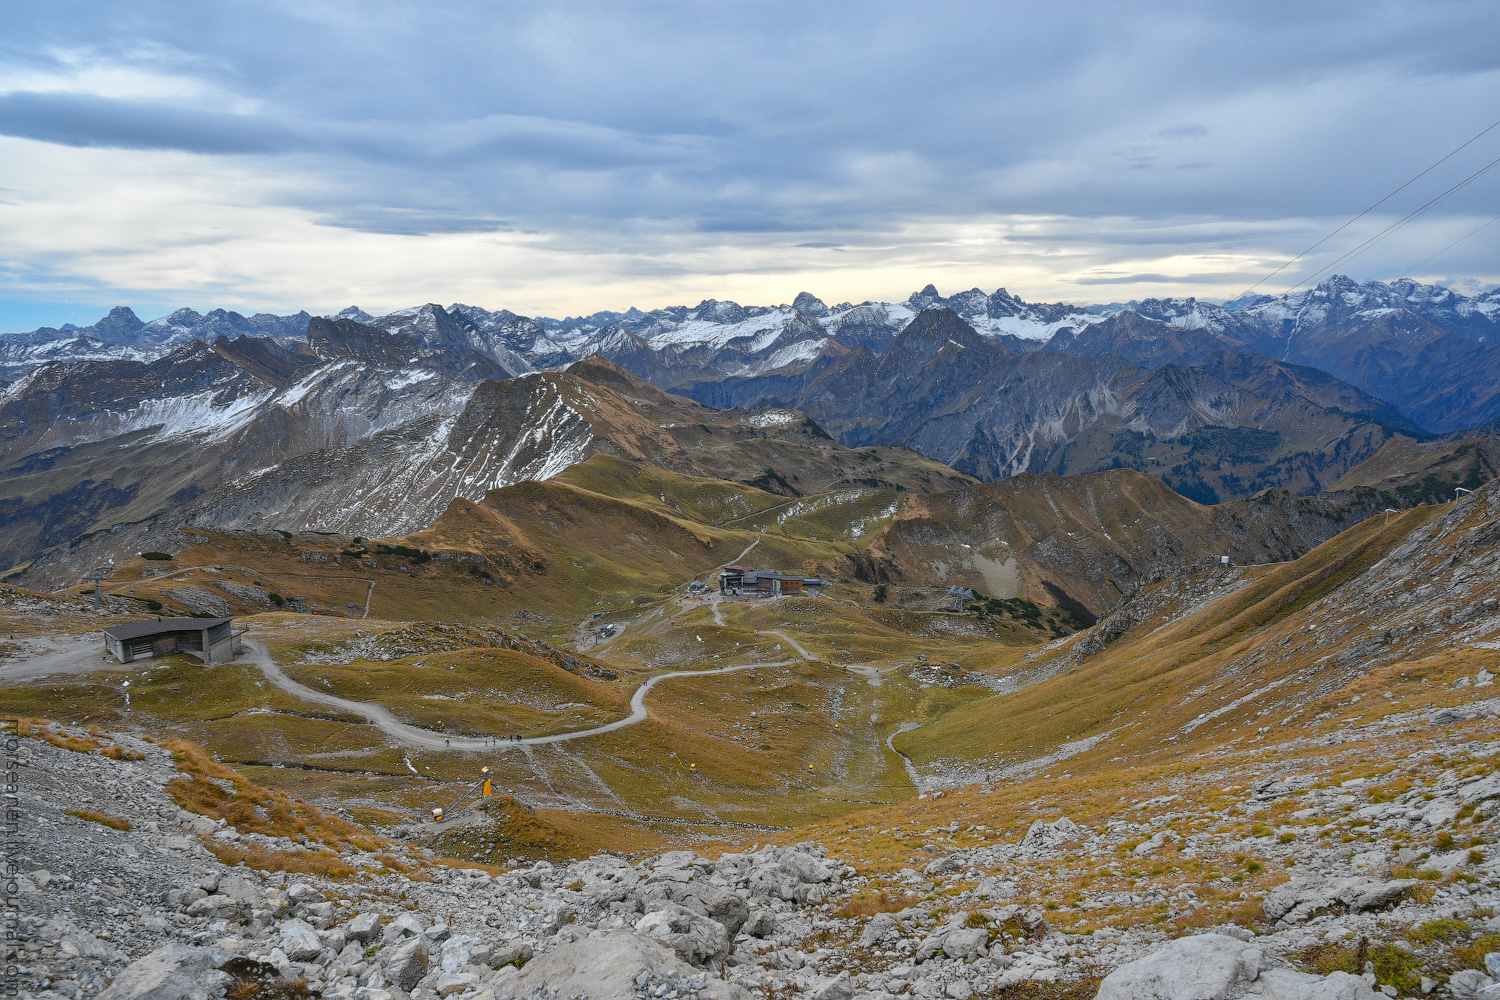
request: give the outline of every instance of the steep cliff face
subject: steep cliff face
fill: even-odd
[[[274,482],[281,464],[329,450],[348,449],[390,432],[411,443],[403,454],[386,453],[400,469],[444,420],[458,416],[479,384],[507,374],[495,362],[475,352],[435,349],[347,320],[309,322],[307,341],[290,346],[267,338],[244,337],[207,344],[194,339],[151,361],[95,361],[48,364],[8,387],[0,397],[0,562],[9,567],[79,534],[122,522],[142,521],[169,510],[182,514],[204,497],[240,480]]]
[[[998,341],[980,334],[953,310],[922,312],[881,356],[863,347],[794,378],[727,380],[712,387],[715,400],[798,406],[848,445],[903,444],[986,481],[1027,472],[1079,474],[1126,465],[1153,474],[1188,496],[1207,502],[1250,495],[1268,486],[1315,494],[1378,449],[1394,433],[1420,434],[1421,430],[1375,398],[1321,373],[1261,356],[1211,350],[1196,367],[1168,364],[1155,372],[1107,351],[1096,357],[1053,350],[1016,354]]]

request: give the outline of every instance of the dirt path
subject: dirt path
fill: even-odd
[[[752,550],[758,545],[761,539],[758,538],[753,541],[740,553],[732,560],[724,565],[738,565],[748,554]]]
[[[404,723],[383,707],[370,703],[354,701],[316,690],[289,678],[274,661],[264,646],[247,638],[244,643],[250,662],[254,662],[268,680],[287,693],[304,700],[334,708],[363,717],[392,739],[404,745],[426,748],[493,752],[499,750],[556,744],[615,731],[644,721],[649,717],[644,700],[652,688],[664,681],[681,677],[709,676],[765,667],[786,666],[798,661],[790,660],[763,663],[750,663],[698,671],[684,671],[657,675],[643,682],[632,695],[629,714],[620,720],[587,729],[539,737],[527,737],[520,740],[447,736],[441,733]]]
[[[894,746],[894,737],[921,728],[921,723],[909,722],[901,722],[895,730],[888,736],[886,742],[888,747],[901,758],[912,784],[921,792],[927,791],[927,787],[909,757]]]
[[[738,516],[716,523],[714,527],[725,527],[752,518],[761,516],[784,508],[806,498],[800,497],[793,497],[782,502],[747,514]]]
[[[99,671],[129,671],[142,669],[142,663],[120,663],[105,654],[102,636],[96,632],[80,636],[59,635],[41,639],[17,640],[23,651],[0,661],[0,684],[18,683],[49,675],[89,673]]]
[[[762,634],[773,635],[785,641],[805,660],[817,660],[818,658],[809,652],[799,643],[784,632],[779,630],[757,630]]]

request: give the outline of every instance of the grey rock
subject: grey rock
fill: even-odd
[[[1047,823],[1039,819],[1034,821],[1020,842],[1021,846],[1042,849],[1054,849],[1063,845],[1084,835],[1084,829],[1065,816],[1060,816],[1057,820]]]
[[[924,874],[931,876],[941,876],[955,873],[961,871],[964,866],[963,859],[958,855],[954,854],[933,861],[924,868]]]
[[[1170,941],[1156,952],[1116,969],[1101,984],[1096,1000],[1223,1000],[1244,995],[1246,990],[1260,975],[1264,960],[1259,948],[1224,935],[1204,934]]]
[[[473,973],[451,972],[443,972],[432,987],[439,996],[445,997],[458,993],[466,992],[478,983],[479,977]]]
[[[586,994],[592,1000],[637,1000],[636,979],[644,972],[648,982],[672,971],[680,982],[692,973],[670,949],[658,942],[626,930],[610,930],[562,944],[534,958],[516,975],[508,979],[503,988],[511,995],[525,997],[544,986],[554,995],[566,997]],[[711,977],[697,995],[705,1000],[749,1000],[749,993],[735,985]]]
[[[828,981],[813,989],[811,994],[812,1000],[850,1000],[854,995],[854,984],[848,972],[842,971]]]
[[[458,934],[449,937],[441,943],[437,963],[443,972],[448,973],[456,972],[472,963],[476,941],[467,935]]]
[[[164,946],[129,965],[99,996],[99,1000],[206,1000],[217,995],[230,981],[230,976],[217,970],[211,949],[194,947],[173,943]]]
[[[1148,956],[1118,968],[1102,982],[1096,1000],[1257,1000],[1376,1000],[1379,996],[1363,978],[1340,972],[1324,978],[1287,969],[1266,969],[1261,950],[1252,944],[1222,934],[1211,933],[1172,940]]]
[[[860,946],[866,948],[887,946],[895,943],[901,937],[901,925],[891,913],[876,913],[863,930],[859,942]]]
[[[752,937],[765,938],[774,933],[776,925],[775,913],[769,909],[759,908],[751,911],[740,929],[741,932]]]
[[[745,899],[734,893],[696,877],[685,881],[670,879],[659,880],[654,874],[640,890],[639,897],[643,910],[648,912],[663,909],[670,909],[672,904],[710,918],[725,927],[731,938],[736,934],[749,916],[749,906]]]
[[[75,933],[65,935],[59,944],[59,950],[63,955],[95,959],[109,959],[113,954],[110,948],[89,932],[80,930]]]
[[[733,940],[725,926],[710,918],[682,907],[674,905],[647,913],[634,925],[637,933],[658,940],[672,948],[682,959],[695,965],[702,965],[727,955]]]
[[[314,904],[324,901],[324,894],[312,886],[306,883],[296,883],[287,890],[287,895],[294,904]]]
[[[1380,1000],[1381,994],[1376,992],[1364,978],[1343,972],[1335,972],[1324,978],[1287,969],[1271,969],[1263,972],[1245,995],[1258,1000]]]
[[[344,929],[347,939],[367,943],[380,935],[381,926],[378,913],[363,912],[358,914],[344,925]]]
[[[1449,995],[1456,1000],[1480,1000],[1483,989],[1494,984],[1492,978],[1476,970],[1462,970],[1449,977],[1447,985]]]
[[[381,967],[387,982],[403,990],[410,990],[429,973],[430,950],[427,940],[418,935],[392,947],[381,955]]]
[[[305,962],[314,959],[323,951],[324,945],[315,929],[303,920],[293,918],[287,920],[280,925],[278,940],[279,947],[292,961]]]
[[[324,948],[336,955],[343,950],[348,940],[344,931],[340,927],[329,930],[318,930],[317,935]]]
[[[970,962],[988,953],[989,931],[984,927],[975,928],[961,927],[948,933],[942,943],[942,951],[950,958]]]
[[[412,912],[406,912],[400,914],[386,925],[382,933],[383,940],[388,943],[401,938],[419,935],[430,925],[430,921],[425,915]]]
[[[1268,920],[1291,923],[1304,920],[1322,911],[1340,909],[1356,912],[1383,908],[1395,902],[1410,888],[1421,883],[1412,879],[1387,881],[1361,877],[1335,878],[1315,876],[1294,879],[1268,893],[1262,906]]]
[[[249,904],[226,895],[214,894],[200,899],[188,905],[185,912],[190,916],[216,919],[235,920],[248,917],[251,911]]]
[[[500,968],[513,965],[519,962],[523,964],[531,959],[534,954],[534,946],[532,942],[522,940],[504,943],[495,947],[491,954],[489,961],[492,967]]]

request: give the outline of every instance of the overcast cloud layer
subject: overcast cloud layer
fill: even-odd
[[[1229,298],[1500,116],[1500,22],[1492,2],[1019,5],[352,3],[9,3],[0,45],[0,330],[94,319],[102,307],[124,301],[148,316],[182,304],[262,310],[369,308],[451,300],[551,315],[722,298],[774,304],[806,288],[828,299],[900,298],[931,280],[943,291],[1003,285],[1026,297],[1100,302],[1171,293]],[[1337,270],[1363,278],[1394,278],[1500,212],[1500,166]],[[1278,292],[1500,156],[1499,127],[1264,288]],[[1500,281],[1500,222],[1422,264],[1413,274],[1475,291]]]

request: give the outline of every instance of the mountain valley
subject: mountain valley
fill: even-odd
[[[0,410],[0,686],[23,810],[16,858],[24,989],[39,1000],[191,995],[402,1000],[785,998],[843,1000],[1164,997],[1166,968],[1220,997],[1486,996],[1500,976],[1500,696],[1500,441],[1487,382],[1496,300],[1405,284],[1333,281],[1296,296],[1214,305],[1176,299],[1082,307],[928,288],[901,304],[750,306],[723,303],[554,321],[464,306],[285,317],[183,311],[149,324],[120,309],[94,327],[5,338]],[[100,630],[162,618],[234,629],[239,653],[209,665],[178,645],[117,663]]]

